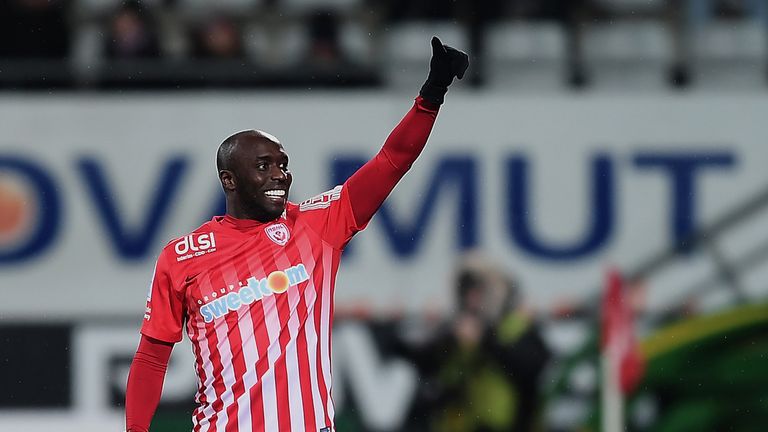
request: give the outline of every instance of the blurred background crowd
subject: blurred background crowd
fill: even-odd
[[[338,432],[437,431],[442,432],[619,431],[605,427],[606,407],[599,398],[606,392],[600,354],[605,348],[605,274],[611,264],[623,272],[627,351],[642,357],[621,409],[627,431],[763,431],[768,421],[768,228],[768,122],[768,0],[0,0],[0,347],[0,430],[101,432],[121,429],[125,378],[137,341],[145,288],[157,252],[165,242],[210,217],[220,195],[212,169],[212,150],[220,139],[238,128],[264,127],[286,141],[299,193],[317,193],[370,153],[400,115],[427,75],[429,37],[434,35],[472,55],[468,78],[453,87],[424,156],[345,257],[339,280],[334,338],[335,392]],[[188,430],[195,384],[189,348],[176,348],[153,431]]]
[[[407,74],[422,76],[419,50],[425,32],[440,33],[448,42],[465,47],[473,55],[472,85],[538,89],[620,84],[643,88],[663,86],[747,86],[768,80],[766,53],[768,20],[768,6],[761,0],[492,0],[479,2],[467,0],[403,1],[359,0],[8,0],[0,3],[0,85],[6,88],[88,88],[131,87],[148,88],[296,86],[380,86],[408,82]]]

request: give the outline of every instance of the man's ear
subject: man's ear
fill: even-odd
[[[236,187],[236,184],[234,176],[232,172],[228,170],[220,170],[219,175],[220,181],[224,190],[227,191],[234,191]]]

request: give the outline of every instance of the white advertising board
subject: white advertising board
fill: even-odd
[[[425,152],[365,232],[357,236],[343,262],[337,289],[338,306],[366,305],[374,310],[450,308],[452,301],[451,276],[459,255],[468,248],[481,248],[521,281],[527,302],[549,308],[566,299],[577,301],[594,295],[609,264],[630,269],[662,250],[687,230],[714,220],[768,186],[767,99],[747,96],[690,95],[505,97],[479,93],[451,95],[440,115]],[[256,128],[275,134],[287,148],[294,177],[291,199],[297,202],[331,187],[358,158],[372,156],[411,103],[408,99],[380,93],[226,93],[205,95],[7,96],[0,100],[0,266],[0,316],[12,319],[38,319],[140,316],[156,253],[170,239],[194,228],[220,208],[221,195],[213,158],[219,142],[234,131]],[[649,295],[653,308],[675,300],[680,288],[712,271],[708,258],[694,254],[682,273],[658,277]],[[768,277],[750,279],[748,290],[758,296]],[[748,240],[768,235],[762,225],[741,236]],[[732,247],[734,254],[745,243],[739,240]]]

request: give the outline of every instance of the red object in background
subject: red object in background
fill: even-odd
[[[634,326],[633,312],[624,294],[622,276],[617,270],[613,269],[608,272],[602,305],[601,340],[601,349],[610,359],[613,365],[617,365],[616,369],[619,375],[618,380],[622,393],[627,394],[634,390],[639,383],[644,373],[645,362],[635,335]]]

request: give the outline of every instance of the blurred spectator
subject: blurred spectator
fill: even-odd
[[[108,37],[106,41],[106,53],[109,58],[116,59],[155,58],[160,56],[160,44],[155,22],[139,1],[126,1],[111,19]]]
[[[510,13],[513,19],[534,20],[548,20],[560,22],[566,22],[570,17],[574,6],[582,8],[586,7],[585,1],[580,0],[565,2],[558,0],[515,0],[510,3]]]
[[[41,58],[60,59],[64,58],[69,54],[71,37],[67,19],[70,8],[70,0],[1,0],[0,5],[0,58],[13,58],[18,59]]]
[[[518,292],[511,278],[481,259],[470,259],[461,268],[456,279],[457,310],[454,316],[428,345],[413,352],[414,360],[422,377],[422,384],[413,416],[427,416],[421,420],[425,429],[444,432],[517,431],[528,431],[532,429],[538,406],[538,381],[550,356],[537,325],[519,305]]]
[[[435,1],[421,0],[417,1],[407,0],[397,0],[388,3],[388,15],[390,19],[395,21],[404,20],[470,20],[495,21],[507,18],[529,20],[546,20],[565,21],[572,12],[573,6],[583,8],[587,7],[588,0],[573,0],[569,1],[557,0],[486,0],[481,2],[470,0],[443,0]]]
[[[456,0],[396,0],[388,3],[389,15],[390,19],[397,21],[399,20],[414,19],[418,20],[431,19],[450,19],[456,17]]]
[[[203,23],[193,34],[192,38],[193,42],[193,55],[198,58],[229,59],[240,58],[244,55],[242,34],[237,24],[232,19],[222,16],[220,16]]]
[[[307,24],[309,41],[308,44],[308,51],[304,60],[311,66],[325,68],[337,66],[346,62],[347,60],[343,52],[340,42],[340,25],[338,15],[333,10],[319,10],[309,15]]]
[[[746,17],[757,20],[768,25],[768,2],[765,0],[687,0],[687,6],[690,20],[696,25],[700,25],[712,20],[713,18],[720,17],[728,18],[733,17]]]

